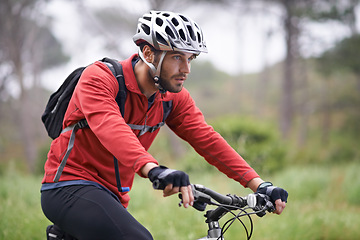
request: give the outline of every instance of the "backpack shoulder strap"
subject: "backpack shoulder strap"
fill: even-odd
[[[105,63],[109,68],[118,81],[119,87],[119,91],[117,95],[116,100],[119,106],[122,116],[124,116],[124,109],[126,97],[127,92],[123,75],[122,66],[118,61],[108,58],[103,58],[101,61]],[[67,127],[62,132],[72,131],[69,141],[67,150],[59,166],[54,178],[54,182],[58,182],[65,166],[68,158],[72,149],[74,145],[75,138],[75,134],[77,130],[83,128],[88,127],[88,123],[87,123],[86,119],[82,119],[77,123]],[[120,178],[118,174],[116,174],[116,179],[118,184],[118,191],[123,192],[129,191],[129,188],[121,187]],[[114,158],[115,169],[118,173],[117,159],[115,162],[115,156]]]
[[[165,122],[170,113],[171,112],[173,103],[171,99],[170,101],[165,101],[161,102],[163,103],[163,112],[164,110],[163,118],[163,122]]]
[[[122,65],[117,61],[113,59],[109,58],[103,58],[102,61],[103,62],[109,67],[113,74],[116,78],[118,82],[119,86],[119,90],[117,96],[116,95],[116,100],[118,104],[120,111],[123,117],[124,117],[124,111],[126,98],[127,94],[127,90],[125,84],[125,80],[123,74]]]
[[[101,60],[108,66],[117,80],[118,81],[119,89],[118,93],[115,99],[118,105],[122,116],[124,117],[124,111],[127,92],[127,90],[125,84],[125,80],[123,75],[122,66],[117,60],[112,59],[108,58],[105,58]],[[122,187],[120,177],[119,170],[118,161],[114,155],[114,167],[117,186],[119,192],[126,192],[130,191],[130,187]]]

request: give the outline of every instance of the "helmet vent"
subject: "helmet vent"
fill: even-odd
[[[185,22],[189,22],[189,20],[184,16],[183,15],[179,15]]]
[[[171,29],[167,26],[166,25],[165,31],[170,37],[174,39],[175,37],[174,32],[173,34],[173,30],[172,32]]]
[[[181,28],[179,31],[180,37],[183,38],[181,39],[185,41],[186,39],[184,32]]]
[[[157,41],[161,43],[161,44],[168,45],[168,44],[164,38],[158,33],[156,33],[156,37]]]
[[[146,16],[142,17],[146,20],[151,21],[151,17]]]
[[[156,18],[156,23],[158,26],[162,26],[163,24],[163,20],[159,18]]]
[[[178,20],[176,18],[172,18],[171,22],[177,27],[179,24]]]
[[[167,13],[163,13],[163,16],[168,17],[171,15]]]
[[[148,36],[150,33],[150,27],[144,24],[142,24],[141,27]]]
[[[190,34],[191,39],[194,41],[196,40],[194,32],[191,26],[187,26],[188,31]]]

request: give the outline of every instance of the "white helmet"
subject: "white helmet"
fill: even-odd
[[[134,41],[138,46],[145,42],[146,42],[153,46],[155,49],[163,51],[182,51],[197,54],[197,55],[203,52],[207,53],[207,49],[201,28],[192,20],[184,15],[166,11],[152,11],[143,15],[139,20],[137,28],[137,32],[133,37]]]

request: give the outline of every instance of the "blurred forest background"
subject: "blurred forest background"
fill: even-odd
[[[352,190],[346,210],[360,214],[360,180],[357,174],[352,174],[351,180],[345,180],[349,170],[359,168],[360,150],[359,145],[360,123],[360,5],[358,0],[191,0],[173,1],[169,0],[95,1],[0,0],[0,127],[0,201],[9,204],[12,200],[5,183],[21,176],[23,181],[32,181],[25,177],[40,181],[47,152],[51,142],[45,131],[40,118],[49,97],[72,70],[81,65],[86,65],[105,56],[123,59],[138,51],[132,41],[138,18],[151,9],[181,12],[192,17],[203,29],[208,45],[209,55],[203,54],[192,64],[192,72],[185,86],[190,92],[207,119],[248,162],[260,173],[269,178],[283,179],[279,176],[295,176],[298,169],[307,169],[303,173],[307,188],[321,179],[310,180],[316,175],[332,178],[336,171],[335,179],[328,182],[329,193],[334,183],[342,189],[347,181]],[[213,175],[218,174],[201,160],[188,146],[164,127],[150,151],[161,163],[180,168],[196,175],[198,170],[206,171]],[[245,64],[253,56],[244,54],[250,51],[257,55],[258,69],[247,71]],[[5,229],[5,219],[0,224],[0,239],[10,236],[11,224]],[[353,239],[357,238],[333,238],[325,236],[311,238],[303,236],[297,239]],[[246,34],[260,36],[260,41],[246,41]],[[245,31],[242,24],[250,21],[251,28]],[[302,185],[300,178],[291,187]],[[225,69],[224,64],[233,66],[233,70]],[[322,174],[311,171],[322,168]],[[220,33],[228,28],[229,35]],[[37,212],[42,212],[37,205]],[[315,192],[324,188],[320,186]]]

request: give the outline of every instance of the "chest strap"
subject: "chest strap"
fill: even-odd
[[[141,136],[147,132],[149,132],[151,133],[155,131],[161,127],[166,123],[163,122],[158,123],[157,125],[153,126],[144,125],[126,124],[133,130],[140,130],[140,134],[139,132],[138,137]]]

